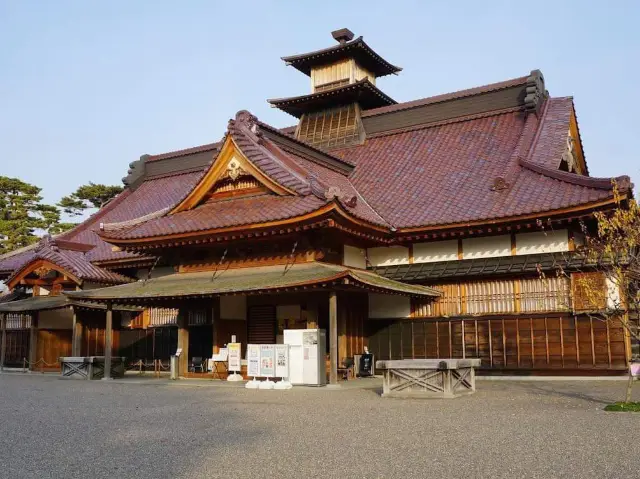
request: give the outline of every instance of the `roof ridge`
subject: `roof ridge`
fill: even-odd
[[[361,112],[364,118],[371,116],[400,111],[443,102],[450,101],[491,92],[526,84],[530,74],[525,76],[510,79],[446,93],[431,96],[420,99],[404,102],[400,102],[394,105],[385,106]]]
[[[550,168],[528,160],[523,158],[519,158],[519,165],[532,171],[557,180],[585,187],[610,191],[616,186],[621,191],[625,192],[631,190],[633,186],[628,175],[623,175],[616,177],[591,177],[563,171]]]
[[[329,152],[316,147],[310,144],[300,140],[294,136],[290,136],[275,128],[270,125],[259,120],[255,120],[258,126],[266,129],[270,132],[275,134],[278,137],[287,141],[291,141],[312,152],[326,157],[330,159],[346,165],[352,168],[355,166],[351,161],[335,156]],[[278,145],[282,148],[287,148],[282,145]]]
[[[373,138],[377,138],[399,134],[452,124],[475,120],[495,116],[511,113],[522,110],[522,107],[511,107],[503,109],[494,110],[442,120],[391,130],[386,130],[367,135],[367,139]],[[349,148],[358,147],[362,145],[348,145],[340,150],[345,150]]]
[[[131,194],[131,190],[127,187],[123,192],[110,201],[96,212],[88,217],[88,218],[71,229],[55,237],[57,238],[64,239],[71,241],[71,237],[88,229],[90,224],[92,224],[104,216]]]
[[[220,141],[212,143],[201,145],[191,147],[157,154],[153,155],[148,155],[148,161],[155,161],[163,159],[167,159],[181,156],[185,156],[189,154],[217,149],[220,145]]]

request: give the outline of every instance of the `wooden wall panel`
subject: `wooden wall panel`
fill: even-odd
[[[29,351],[29,329],[22,329],[20,330],[8,330],[6,333],[6,342],[5,365],[9,367],[22,367],[24,358],[28,359]]]
[[[71,350],[72,330],[38,330],[36,353],[36,361],[41,360],[45,361],[44,368],[59,366],[58,362],[60,357],[71,355]],[[42,366],[38,365],[35,369],[38,369]]]
[[[626,366],[624,330],[616,323],[599,322],[584,315],[568,316],[490,318],[425,320],[415,320],[388,322],[369,321],[377,326],[371,330],[368,340],[370,349],[378,359],[441,358],[481,358],[481,369],[517,371],[538,370],[623,370]]]

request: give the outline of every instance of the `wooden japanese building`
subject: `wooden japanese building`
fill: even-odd
[[[142,156],[130,165],[124,192],[81,225],[47,244],[0,257],[0,271],[13,291],[63,296],[72,305],[66,333],[67,343],[83,344],[94,329],[103,332],[114,352],[129,358],[164,358],[181,346],[185,368],[191,356],[207,357],[236,335],[242,344],[280,342],[283,328],[321,327],[327,329],[332,369],[367,346],[379,359],[479,357],[484,370],[498,372],[601,373],[625,371],[632,351],[629,337],[619,325],[596,321],[585,312],[607,307],[606,297],[601,304],[586,303],[576,278],[587,278],[609,291],[611,286],[583,253],[586,229],[595,229],[594,212],[615,208],[614,184],[624,200],[633,194],[629,177],[591,178],[583,151],[573,98],[551,96],[538,69],[515,79],[400,104],[376,87],[376,78],[402,71],[346,29],[333,32],[335,46],[282,59],[311,79],[311,93],[270,100],[271,105],[297,118],[296,125],[280,129],[264,123],[246,110],[236,113],[221,141],[174,152]],[[29,310],[0,305],[0,315],[4,312],[3,337],[22,336],[9,329],[9,314],[26,314],[20,332],[36,328]],[[55,242],[60,258],[42,252]],[[15,353],[6,345],[4,357],[25,355],[24,348]]]

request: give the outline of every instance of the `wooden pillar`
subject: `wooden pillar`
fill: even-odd
[[[330,349],[330,374],[329,378],[330,385],[337,385],[338,346],[338,334],[337,327],[338,319],[337,296],[336,292],[331,291],[329,298],[329,327],[330,335],[329,333]]]
[[[3,371],[4,369],[6,350],[6,313],[0,313],[0,325],[1,333],[0,356],[0,371]]]
[[[103,379],[108,380],[112,379],[111,376],[112,351],[113,333],[113,315],[112,306],[111,302],[107,302],[106,309],[105,346],[104,344],[105,349],[104,353],[105,357],[104,368],[104,375]]]
[[[81,356],[82,352],[82,345],[83,325],[78,315],[78,309],[72,307],[73,316],[72,347],[72,351],[71,355],[76,357]]]
[[[179,359],[179,374],[183,377],[188,373],[189,357],[189,331],[187,323],[186,311],[184,309],[180,309],[177,321],[178,327],[178,333],[177,348],[182,350]]]
[[[341,301],[341,306],[338,312],[338,364],[342,364],[342,363],[347,356],[347,330],[348,312],[346,306],[346,301]]]
[[[37,348],[38,326],[39,312],[35,311],[31,316],[31,320],[29,340],[29,362],[33,370],[37,361]]]

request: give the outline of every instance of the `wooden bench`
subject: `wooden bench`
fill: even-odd
[[[383,369],[383,397],[448,398],[452,398],[475,393],[475,368],[480,366],[480,359],[408,359],[406,360],[380,360],[376,362],[376,368]]]

